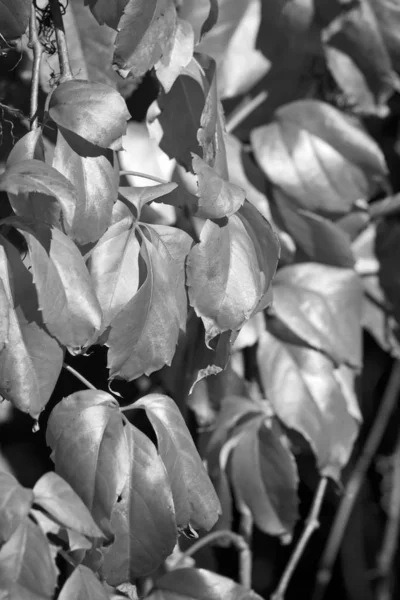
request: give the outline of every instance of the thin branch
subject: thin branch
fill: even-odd
[[[72,367],[66,363],[64,361],[63,366],[63,367],[73,375],[85,385],[88,389],[97,390],[97,388],[92,384],[83,376],[76,370]]]
[[[37,28],[36,12],[34,3],[32,3],[29,27],[29,46],[33,52],[32,79],[31,85],[30,106],[30,129],[35,130],[38,126],[38,105],[39,85],[40,69],[43,50],[42,46],[38,37]]]
[[[317,576],[316,586],[312,600],[321,600],[331,579],[334,564],[355,502],[363,482],[367,470],[377,450],[388,423],[390,417],[397,403],[400,390],[400,361],[395,361],[377,416],[374,423],[346,487],[345,493],[338,510],[321,561]]]
[[[194,554],[204,547],[221,538],[230,541],[235,547],[239,555],[239,580],[242,585],[247,588],[251,588],[251,570],[252,562],[251,551],[248,545],[242,536],[228,530],[223,530],[219,531],[215,531],[208,534],[196,542],[182,554],[176,566],[177,566],[187,558]]]
[[[328,478],[324,475],[320,480],[316,491],[311,509],[303,532],[289,561],[281,578],[277,588],[271,597],[271,600],[283,600],[288,586],[294,572],[314,531],[319,528],[319,518],[328,482]]]
[[[377,566],[378,575],[380,579],[377,591],[377,600],[390,600],[392,597],[392,580],[391,573],[397,549],[400,527],[400,434],[397,440],[396,448],[393,459],[393,468],[391,492],[388,504],[388,517],[385,529],[381,550],[378,557]]]
[[[226,130],[229,134],[236,128],[253,112],[267,99],[268,95],[267,91],[262,91],[249,101],[243,105],[237,110],[227,117],[226,122]]]
[[[59,0],[50,0],[50,3],[53,21],[55,29],[58,54],[61,76],[60,81],[69,80],[73,78],[69,60],[68,50],[62,16],[59,3]]]
[[[157,182],[161,184],[166,184],[171,182],[169,182],[156,176],[151,175],[136,171],[121,171],[119,172],[120,176],[127,175],[135,176]]]

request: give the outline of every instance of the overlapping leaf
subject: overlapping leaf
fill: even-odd
[[[4,471],[0,471],[0,545],[7,542],[28,515],[33,502],[33,495],[32,491],[22,487],[14,477],[14,476]]]
[[[251,138],[253,150],[260,166],[269,179],[297,202],[299,207],[331,217],[339,216],[348,212],[356,201],[361,198],[368,199],[376,184],[376,180],[384,177],[387,171],[383,155],[375,143],[361,128],[328,104],[312,100],[303,100],[286,105],[278,110],[274,123],[254,129]]]
[[[126,131],[126,123],[130,116],[124,100],[118,92],[108,85],[75,79],[61,83],[50,96],[48,108],[49,115],[57,125],[68,133],[77,135],[83,140],[95,146],[106,149],[108,148],[116,150],[121,149],[121,139]]]
[[[219,509],[218,500],[183,418],[175,402],[166,396],[151,394],[136,402],[132,408],[145,410],[148,417],[156,433],[158,451],[166,467],[173,495],[177,526],[185,529],[189,524],[196,529],[200,528],[208,530],[214,525],[218,517]]]
[[[85,597],[88,600],[109,600],[109,597],[101,583],[92,570],[82,565],[78,565],[64,584],[59,596],[58,595],[59,600],[80,600]]]
[[[183,279],[182,274],[183,262],[191,244],[191,238],[183,232],[176,233],[176,240],[169,236],[171,246],[160,236],[155,227],[148,226],[138,230],[141,239],[140,256],[144,262],[146,271],[144,280],[133,297],[117,315],[112,323],[108,340],[109,351],[108,360],[111,377],[120,377],[131,380],[144,373],[148,374],[171,362],[178,339],[179,331],[186,318],[186,304],[183,300]]]
[[[57,170],[36,159],[31,159],[15,162],[2,174],[0,181],[0,190],[8,192],[11,204],[16,214],[23,217],[32,218],[61,228],[61,221],[68,232],[72,224],[78,201],[78,195],[75,186]]]
[[[274,311],[277,317],[297,336],[306,344],[327,354],[337,364],[346,363],[355,368],[361,368],[362,362],[361,320],[362,314],[362,287],[358,276],[351,270],[325,266],[314,263],[307,263],[285,267],[280,270],[274,279]]]
[[[179,599],[184,600],[218,600],[222,598],[225,600],[261,600],[260,596],[254,592],[243,587],[232,580],[217,574],[211,571],[207,571],[203,569],[188,568],[173,570],[156,581],[155,589],[145,597],[149,600],[174,600],[179,597]]]
[[[344,365],[337,371],[331,360],[318,351],[280,340],[266,330],[260,337],[257,355],[259,370],[264,389],[279,419],[289,428],[300,432],[312,447],[321,473],[330,476],[335,479],[339,479],[341,470],[348,460],[359,428],[360,417],[354,390],[354,375]]]
[[[30,414],[33,418],[37,418],[49,399],[58,379],[63,364],[63,351],[58,342],[45,331],[41,314],[39,313],[37,293],[30,273],[23,264],[17,250],[4,239],[1,239],[0,254],[0,276],[5,292],[2,296],[2,302],[8,304],[8,325],[7,340],[0,356],[0,393],[19,409]]]
[[[43,320],[49,331],[60,343],[73,351],[87,345],[101,326],[102,316],[99,304],[94,292],[90,276],[79,250],[69,238],[57,229],[39,225],[34,228],[15,223],[27,241],[31,263],[33,280],[37,291],[39,306]]]
[[[168,93],[171,89],[176,79],[191,60],[193,56],[194,44],[194,33],[190,24],[185,20],[178,18],[176,24],[173,40],[168,53],[163,55],[159,61],[155,65],[155,71],[158,79],[162,85],[165,92]]]
[[[118,23],[118,33],[116,38],[113,65],[121,76],[126,77],[131,70],[137,78],[143,75],[154,66],[164,53],[168,52],[174,32],[177,18],[175,6],[173,0],[129,0],[125,5],[123,13]]]
[[[0,0],[0,21],[1,25],[0,29],[0,33],[3,39],[8,40],[19,38],[24,33],[28,26],[31,7],[29,0]]]
[[[73,182],[78,194],[78,200],[72,222],[68,229],[69,236],[81,244],[97,241],[106,230],[110,223],[113,205],[117,198],[119,178],[117,162],[115,153],[110,150],[97,149],[91,155],[86,155],[84,144],[80,147],[75,143],[72,148],[63,134],[59,129],[53,160],[53,167],[68,179]]]

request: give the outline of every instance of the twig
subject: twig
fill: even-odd
[[[53,21],[55,29],[58,54],[61,76],[60,81],[64,81],[72,79],[73,77],[70,65],[64,26],[59,3],[59,0],[50,0],[50,3]]]
[[[372,220],[376,220],[380,218],[400,213],[400,194],[395,194],[397,195],[387,197],[381,200],[374,202],[369,205],[369,210],[370,216]]]
[[[35,130],[38,126],[38,105],[39,83],[41,61],[43,49],[37,34],[37,24],[35,6],[32,2],[29,29],[29,46],[33,52],[32,80],[31,84],[30,107],[30,129]]]
[[[156,176],[151,175],[140,172],[134,171],[121,171],[119,172],[120,176],[127,175],[135,176],[157,182],[161,184],[165,184],[170,182]]]
[[[228,530],[223,530],[219,531],[215,531],[208,534],[196,542],[182,554],[176,565],[177,566],[187,558],[198,552],[202,548],[221,538],[228,539],[235,547],[239,555],[239,580],[242,585],[247,588],[251,588],[251,568],[252,564],[251,551],[248,545],[242,536]]]
[[[291,557],[284,571],[277,588],[271,597],[271,600],[283,600],[289,583],[296,568],[310,539],[314,532],[319,526],[319,517],[328,483],[328,478],[324,475],[320,480],[315,494],[313,502],[306,525]]]
[[[354,505],[364,479],[366,472],[377,449],[387,426],[388,421],[396,405],[400,389],[400,362],[396,361],[394,365],[377,415],[361,454],[358,459],[347,485],[345,494],[338,509],[321,561],[317,576],[316,586],[312,600],[321,600],[330,581],[334,564],[343,538],[344,533]]]
[[[93,390],[97,390],[97,388],[92,384],[83,376],[76,370],[72,367],[66,363],[64,361],[63,366],[63,367],[72,374],[79,380],[88,388]]]
[[[381,550],[378,557],[377,566],[377,570],[380,580],[377,591],[377,600],[389,600],[392,598],[391,581],[391,576],[392,568],[396,553],[400,528],[400,434],[397,440],[396,448],[393,459],[393,467],[392,484],[390,496],[388,504],[388,517],[385,529]]]
[[[268,95],[267,91],[261,91],[261,92],[230,115],[226,118],[226,130],[229,134],[236,128],[253,112],[267,99]]]

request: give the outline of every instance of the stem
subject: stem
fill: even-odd
[[[334,564],[340,547],[347,524],[367,470],[383,436],[389,419],[396,405],[400,389],[400,362],[396,361],[394,365],[377,415],[361,454],[358,459],[347,485],[345,494],[338,509],[320,565],[317,575],[317,581],[313,600],[321,600],[330,581]]]
[[[400,434],[397,440],[393,463],[392,487],[388,507],[389,512],[383,539],[382,547],[378,557],[377,566],[378,575],[381,579],[378,585],[377,596],[378,600],[390,600],[392,591],[391,588],[391,573],[396,553],[400,528]]]
[[[55,29],[58,54],[61,76],[60,81],[71,80],[73,77],[70,65],[67,45],[64,26],[59,3],[59,0],[50,0],[50,3],[53,21]]]
[[[271,596],[271,600],[283,600],[289,583],[296,568],[311,537],[315,530],[319,528],[319,517],[328,483],[328,478],[324,475],[320,480],[316,491],[311,509],[304,530],[288,563],[283,574],[276,590]]]
[[[88,389],[97,390],[97,388],[92,384],[83,376],[76,370],[72,367],[66,363],[64,361],[63,366],[63,367],[72,374],[85,385]]]
[[[181,561],[183,562],[185,558],[190,557],[202,548],[210,544],[214,541],[221,538],[228,539],[235,547],[239,555],[239,580],[242,585],[247,588],[251,588],[251,568],[252,562],[251,555],[251,551],[248,545],[242,536],[228,530],[222,530],[220,531],[215,531],[208,534],[196,542],[188,549],[182,553],[181,557],[176,566],[178,566]]]
[[[33,52],[32,79],[31,85],[30,106],[30,129],[35,130],[38,126],[38,103],[39,85],[40,67],[43,50],[37,32],[37,22],[34,2],[32,3],[29,27],[29,46]]]
[[[157,182],[161,184],[171,183],[169,182],[156,176],[151,175],[140,172],[134,171],[121,171],[119,172],[120,176],[127,175],[135,176]]]
[[[397,195],[387,197],[382,200],[374,202],[369,206],[369,210],[370,216],[372,220],[376,220],[383,217],[390,216],[396,214],[400,212],[400,194],[395,194]]]
[[[268,95],[267,91],[262,91],[253,98],[243,105],[239,107],[237,111],[235,111],[227,117],[226,124],[226,130],[229,134],[240,124],[253,112],[267,99]]]

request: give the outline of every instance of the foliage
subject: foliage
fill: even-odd
[[[68,3],[0,0],[0,30],[3,59],[18,45],[29,64],[30,124],[5,158],[0,179],[2,208],[0,227],[0,392],[6,405],[29,416],[44,432],[54,465],[30,487],[24,487],[6,464],[0,472],[0,596],[9,599],[147,598],[152,599],[257,599],[246,573],[239,583],[212,571],[193,567],[179,551],[183,538],[196,538],[200,530],[229,535],[246,554],[255,530],[291,544],[301,515],[302,460],[313,458],[319,483],[306,540],[317,520],[328,480],[339,489],[362,423],[357,382],[363,367],[363,328],[369,331],[389,355],[399,358],[398,332],[397,221],[385,217],[398,209],[398,198],[391,196],[391,175],[385,153],[364,126],[387,117],[400,86],[400,9],[388,0],[354,2],[229,0],[72,0]],[[155,101],[147,103],[146,126],[132,123],[134,90],[150,78],[157,90]],[[62,380],[67,370],[77,377],[74,390],[66,393]],[[71,365],[84,365],[92,351],[97,361],[95,371],[77,370]],[[284,575],[275,599],[283,598],[288,582]],[[98,356],[107,351],[107,374]],[[109,391],[96,381],[101,370]],[[121,380],[131,384],[119,394]]]

